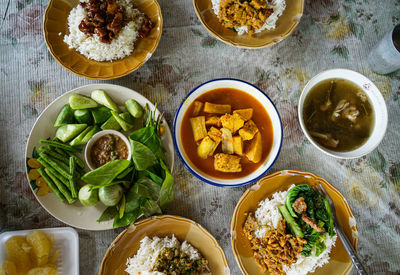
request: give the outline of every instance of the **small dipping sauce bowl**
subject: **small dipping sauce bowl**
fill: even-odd
[[[130,143],[127,137],[118,131],[114,130],[103,130],[94,135],[89,141],[86,146],[85,149],[84,156],[85,154],[85,160],[88,167],[92,170],[96,169],[96,165],[92,162],[91,153],[93,145],[102,137],[112,134],[120,138],[126,144],[128,151],[128,157],[125,159],[130,160],[132,152],[131,148]]]
[[[359,158],[373,151],[381,142],[385,134],[388,121],[388,115],[385,101],[381,93],[371,80],[357,72],[345,69],[331,69],[323,72],[313,77],[304,88],[300,97],[298,105],[298,115],[301,127],[308,140],[317,148],[324,153],[337,158],[346,159]],[[342,152],[333,151],[317,143],[311,136],[307,130],[303,115],[303,110],[305,99],[314,86],[327,79],[343,79],[352,82],[362,89],[368,97],[374,111],[374,121],[370,136],[368,138],[362,145],[353,150]]]

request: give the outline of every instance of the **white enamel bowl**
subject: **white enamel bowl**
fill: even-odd
[[[179,157],[191,173],[202,181],[215,186],[224,187],[237,187],[246,185],[256,181],[264,175],[271,167],[275,162],[280,152],[283,137],[281,120],[278,112],[275,106],[268,96],[262,91],[253,85],[244,81],[235,79],[226,78],[222,79],[216,79],[203,83],[189,92],[180,105],[175,116],[173,128],[173,134],[174,144]],[[273,129],[273,143],[269,154],[263,163],[252,173],[244,177],[233,179],[223,179],[210,176],[196,168],[185,153],[181,140],[181,126],[184,115],[189,106],[201,95],[211,90],[217,89],[220,88],[232,88],[240,90],[249,94],[258,100],[263,105],[271,120]]]
[[[300,97],[298,107],[298,114],[301,127],[308,140],[317,148],[326,154],[337,158],[346,159],[359,158],[369,153],[375,149],[383,139],[386,131],[388,120],[388,115],[386,105],[383,97],[381,93],[371,80],[357,72],[345,69],[333,69],[322,72],[311,79],[304,88]],[[344,79],[354,83],[360,87],[366,94],[370,100],[375,114],[375,119],[373,129],[371,134],[367,141],[361,146],[352,151],[342,152],[336,152],[328,149],[316,143],[306,130],[303,118],[303,108],[305,99],[312,88],[317,84],[327,79],[331,79],[332,78]]]

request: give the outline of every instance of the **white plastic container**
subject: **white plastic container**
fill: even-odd
[[[60,251],[60,255],[57,260],[58,272],[59,275],[79,275],[79,238],[77,232],[73,228],[67,227],[62,227],[60,228],[55,228],[35,229],[31,230],[11,231],[5,232],[0,235],[0,266],[6,259],[5,244],[11,237],[16,236],[26,236],[31,232],[37,230],[42,231],[46,233],[54,236],[54,249]]]

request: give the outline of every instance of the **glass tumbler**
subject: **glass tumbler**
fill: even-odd
[[[367,61],[371,69],[375,72],[379,74],[387,74],[395,71],[400,69],[400,24],[398,24],[386,34],[382,40],[372,49],[368,56]]]

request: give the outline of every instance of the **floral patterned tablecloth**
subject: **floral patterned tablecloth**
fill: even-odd
[[[158,49],[148,62],[137,71],[123,78],[107,82],[132,88],[158,104],[171,126],[175,111],[183,97],[193,88],[201,83],[214,78],[227,77],[239,78],[255,84],[271,97],[281,114],[284,130],[284,139],[281,154],[270,172],[286,169],[295,169],[309,171],[325,178],[340,190],[347,199],[356,217],[359,233],[359,254],[370,274],[400,274],[400,72],[384,76],[373,73],[366,63],[366,55],[391,27],[400,22],[400,0],[375,1],[369,0],[306,0],[304,14],[299,25],[290,37],[278,44],[262,50],[244,50],[225,45],[212,37],[202,26],[196,16],[190,0],[160,0],[164,19],[164,30]],[[0,0],[0,161],[0,232],[11,230],[65,226],[45,211],[34,198],[25,175],[24,149],[31,127],[42,110],[57,97],[67,91],[82,85],[98,82],[78,77],[64,69],[49,54],[42,36],[42,19],[47,0]],[[307,141],[300,128],[297,116],[297,103],[301,90],[310,78],[322,71],[331,68],[348,68],[364,74],[377,85],[386,100],[389,116],[389,124],[385,138],[377,149],[365,157],[353,160],[338,160],[322,154]],[[246,188],[227,189],[210,186],[194,178],[177,158],[174,173],[176,184],[176,200],[167,212],[190,218],[201,224],[213,234],[224,249],[229,262],[232,274],[240,274],[230,247],[230,222],[235,205]],[[78,230],[80,239],[80,273],[86,275],[96,274],[107,247],[122,229],[99,232]]]

